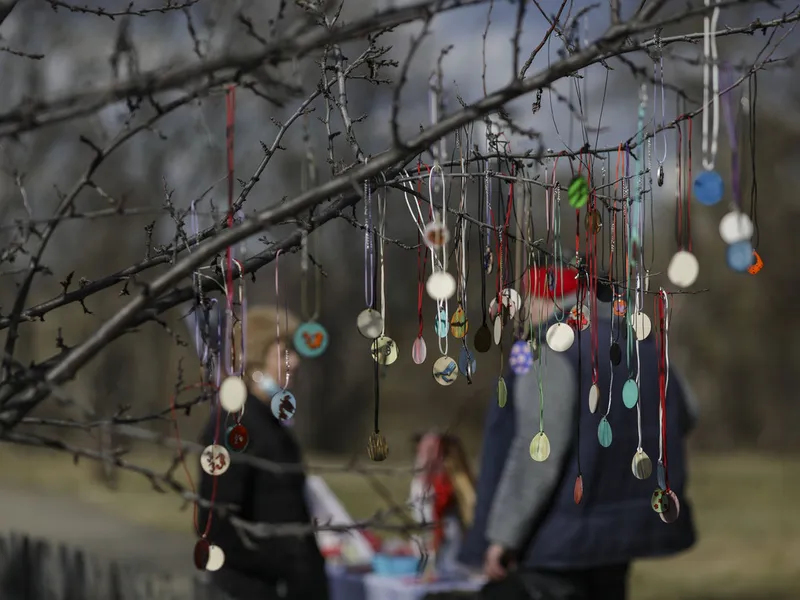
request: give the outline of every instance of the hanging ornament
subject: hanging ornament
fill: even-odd
[[[435,270],[429,277],[426,283],[426,292],[433,300],[446,300],[452,298],[456,291],[456,282],[454,276],[443,270]]]
[[[677,496],[672,490],[668,490],[664,496],[665,499],[668,498],[668,502],[666,504],[665,510],[658,515],[664,523],[672,523],[679,517],[680,511],[680,504]]]
[[[517,375],[521,376],[529,372],[533,365],[533,358],[529,342],[525,340],[517,340],[512,346],[509,360],[509,364],[513,372]]]
[[[497,384],[497,399],[499,408],[504,408],[507,403],[508,392],[506,383],[503,377],[499,376]]]
[[[436,335],[440,338],[445,338],[448,333],[448,316],[446,311],[444,308],[440,308],[437,312],[436,318],[434,322],[434,328]]]
[[[729,268],[737,272],[747,272],[753,264],[753,249],[750,240],[744,240],[728,245],[726,252],[726,257]]]
[[[296,410],[297,403],[293,394],[287,390],[283,390],[272,396],[270,404],[273,415],[280,421],[289,421],[294,417]]]
[[[246,428],[242,424],[238,423],[226,429],[225,445],[228,449],[237,453],[244,452],[249,442],[249,435]]]
[[[575,339],[575,334],[574,329],[564,322],[560,322],[552,325],[548,328],[546,335],[546,341],[548,345],[553,351],[560,352],[564,352],[571,348]]]
[[[757,251],[753,250],[753,264],[748,268],[748,272],[752,275],[756,275],[763,269],[764,263]]]
[[[600,389],[597,384],[593,384],[590,388],[588,398],[588,402],[590,413],[594,414],[597,410],[600,396]]]
[[[219,476],[227,472],[230,466],[230,455],[225,447],[217,444],[211,444],[204,449],[200,458],[201,467],[206,474],[213,476]]]
[[[641,447],[636,451],[632,460],[631,467],[633,475],[638,479],[643,480],[649,478],[652,473],[652,462],[648,456]]]
[[[529,452],[532,459],[538,462],[543,462],[549,457],[551,449],[549,439],[543,431],[539,431],[533,438],[530,444]]]
[[[486,323],[484,322],[474,335],[473,343],[475,350],[482,353],[488,352],[491,347],[492,341],[492,333]]]
[[[655,512],[660,514],[665,512],[668,508],[669,502],[669,496],[665,494],[664,490],[659,487],[653,493],[651,497],[651,506]]]
[[[613,438],[611,426],[607,418],[604,416],[601,420],[598,426],[598,440],[601,446],[606,448],[610,447]]]
[[[308,358],[315,358],[321,356],[327,349],[329,342],[329,335],[324,326],[317,322],[321,307],[322,279],[320,269],[315,269],[314,298],[314,310],[309,315],[308,302],[309,258],[308,237],[307,232],[303,231],[301,235],[301,315],[304,321],[297,329],[293,337],[294,349],[299,355]]]
[[[691,252],[684,250],[680,250],[673,255],[668,266],[667,274],[668,278],[673,285],[683,289],[690,287],[695,283],[699,274],[699,263],[697,259]]]
[[[427,347],[424,339],[421,336],[416,338],[412,346],[412,359],[415,364],[420,364],[424,363],[427,356]]]
[[[575,330],[585,331],[590,325],[590,309],[584,305],[577,305],[571,309],[567,319],[567,324]]]
[[[215,572],[221,569],[225,562],[225,555],[223,550],[218,546],[211,544],[208,548],[208,559],[205,566],[205,570],[211,572]]]
[[[582,475],[578,475],[575,482],[573,492],[573,498],[576,505],[580,504],[582,500],[584,488]]]
[[[578,174],[571,182],[568,188],[568,198],[570,206],[575,209],[580,209],[588,202],[590,190],[587,180],[582,176]]]
[[[424,231],[424,239],[428,247],[432,250],[437,250],[446,246],[450,240],[450,233],[442,220],[436,215],[433,220],[426,225]]]
[[[610,361],[613,366],[617,366],[621,363],[622,353],[620,345],[616,342],[612,342],[609,349],[609,355]]]
[[[367,339],[374,340],[380,336],[384,329],[383,318],[379,312],[373,308],[375,304],[375,292],[374,288],[376,265],[374,242],[374,231],[372,219],[372,191],[369,183],[365,181],[364,203],[365,211],[365,240],[364,244],[365,250],[365,272],[364,276],[366,309],[362,310],[357,317],[357,327],[361,335]]]
[[[459,373],[469,379],[475,374],[477,366],[477,362],[475,358],[469,350],[465,343],[463,344],[459,354],[459,359],[458,363]]]
[[[739,211],[731,211],[724,216],[720,221],[719,230],[720,236],[726,244],[732,244],[742,241],[748,241],[753,237],[754,231],[754,226],[748,215]]]
[[[383,329],[383,320],[379,312],[371,308],[368,308],[361,311],[357,318],[357,327],[361,335],[366,338],[372,340],[376,339],[380,336]]]
[[[637,404],[639,399],[639,391],[637,383],[635,379],[629,378],[623,386],[622,395],[624,405],[630,409],[634,408]]]
[[[241,377],[235,376],[228,376],[221,384],[219,390],[219,400],[223,409],[230,413],[236,413],[242,410],[247,399],[248,393],[247,387]]]
[[[371,347],[372,358],[379,364],[385,366],[393,364],[398,359],[398,349],[396,343],[392,339],[384,335],[382,335],[375,339]]]
[[[641,341],[645,339],[649,336],[652,329],[652,324],[650,319],[644,312],[638,311],[631,315],[631,324],[637,340]]]
[[[377,431],[375,431],[369,435],[367,447],[368,455],[372,461],[379,462],[383,461],[387,459],[389,450],[387,441],[385,437]]]
[[[461,339],[465,337],[468,331],[468,321],[464,310],[460,304],[450,319],[450,332],[453,337],[457,339]]]
[[[445,386],[449,386],[456,380],[458,373],[458,364],[450,357],[445,355],[438,358],[433,365],[433,376],[435,381],[439,384]]]

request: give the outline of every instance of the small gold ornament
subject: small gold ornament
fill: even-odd
[[[376,431],[369,435],[367,449],[369,458],[373,461],[378,462],[384,461],[388,456],[388,444],[385,437]]]

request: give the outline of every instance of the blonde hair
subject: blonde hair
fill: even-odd
[[[296,316],[290,312],[267,305],[257,305],[251,307],[247,310],[245,323],[246,327],[245,344],[245,373],[250,375],[255,371],[262,370],[267,353],[278,340],[278,324],[280,327],[281,347],[293,347],[293,337],[300,323]],[[241,348],[241,327],[234,327],[234,348]]]

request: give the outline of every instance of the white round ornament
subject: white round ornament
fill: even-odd
[[[384,323],[380,313],[374,309],[368,308],[361,311],[357,318],[357,327],[361,335],[368,339],[377,339],[382,334],[384,327]]]
[[[567,350],[573,345],[575,337],[575,332],[566,322],[559,322],[550,326],[546,333],[546,342],[551,349],[557,352],[563,352]]]
[[[696,257],[692,253],[685,250],[680,250],[674,254],[668,266],[667,273],[668,278],[672,284],[680,288],[687,288],[694,284],[699,274],[699,263]]]
[[[631,315],[633,329],[637,340],[641,341],[645,339],[650,335],[652,328],[652,324],[650,319],[645,313],[638,311]]]
[[[435,250],[443,247],[449,242],[450,236],[449,231],[438,217],[426,225],[424,231],[424,238],[428,247]]]
[[[204,449],[200,457],[201,467],[206,474],[213,476],[218,476],[223,474],[230,468],[230,455],[228,451],[224,446],[216,444],[211,444]]]
[[[446,271],[441,270],[437,270],[428,277],[426,284],[426,290],[429,296],[435,300],[448,300],[456,293],[456,282],[454,277]]]
[[[590,413],[594,414],[597,410],[599,402],[600,393],[600,389],[597,384],[593,384],[590,388],[589,392],[588,401]]]
[[[752,239],[754,232],[754,227],[752,222],[748,215],[740,211],[733,211],[726,214],[721,220],[719,226],[719,233],[724,242],[729,245],[734,243]]]
[[[499,345],[502,337],[503,325],[502,321],[502,317],[498,315],[494,318],[493,333],[493,338],[495,345]]]
[[[247,387],[243,380],[237,376],[229,376],[221,384],[219,390],[219,397],[220,403],[223,409],[230,413],[235,413],[241,411],[245,404],[247,397]]]
[[[223,550],[218,546],[211,544],[208,549],[208,560],[206,566],[206,570],[212,572],[218,571],[225,564],[225,555]]]

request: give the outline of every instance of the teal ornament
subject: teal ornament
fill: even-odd
[[[726,252],[726,257],[729,268],[737,272],[746,272],[753,264],[754,255],[752,246],[749,240],[742,240],[728,245]]]
[[[475,372],[476,372],[477,362],[474,356],[465,345],[462,345],[459,355],[458,366],[460,374],[468,378],[474,376]]]
[[[325,328],[320,324],[314,321],[309,321],[301,324],[297,329],[293,337],[293,343],[295,351],[302,356],[308,358],[315,358],[321,356],[326,350],[329,344],[329,335]]]
[[[622,393],[623,404],[628,408],[631,409],[635,407],[639,398],[639,390],[635,380],[633,379],[628,379],[623,386]]]
[[[705,171],[696,176],[693,187],[694,198],[703,205],[709,206],[714,205],[721,201],[724,193],[724,184],[721,176],[716,171]]]
[[[607,448],[611,445],[613,436],[611,427],[606,417],[603,417],[600,422],[598,426],[598,440],[601,446]]]
[[[441,309],[438,313],[434,323],[434,328],[436,333],[439,338],[444,338],[447,336],[449,329],[449,319],[446,310]]]
[[[280,421],[288,421],[292,419],[296,411],[296,400],[292,393],[284,389],[273,396],[270,404],[273,415]]]
[[[663,490],[666,489],[666,472],[662,461],[660,459],[657,464],[657,484],[659,488]]]

